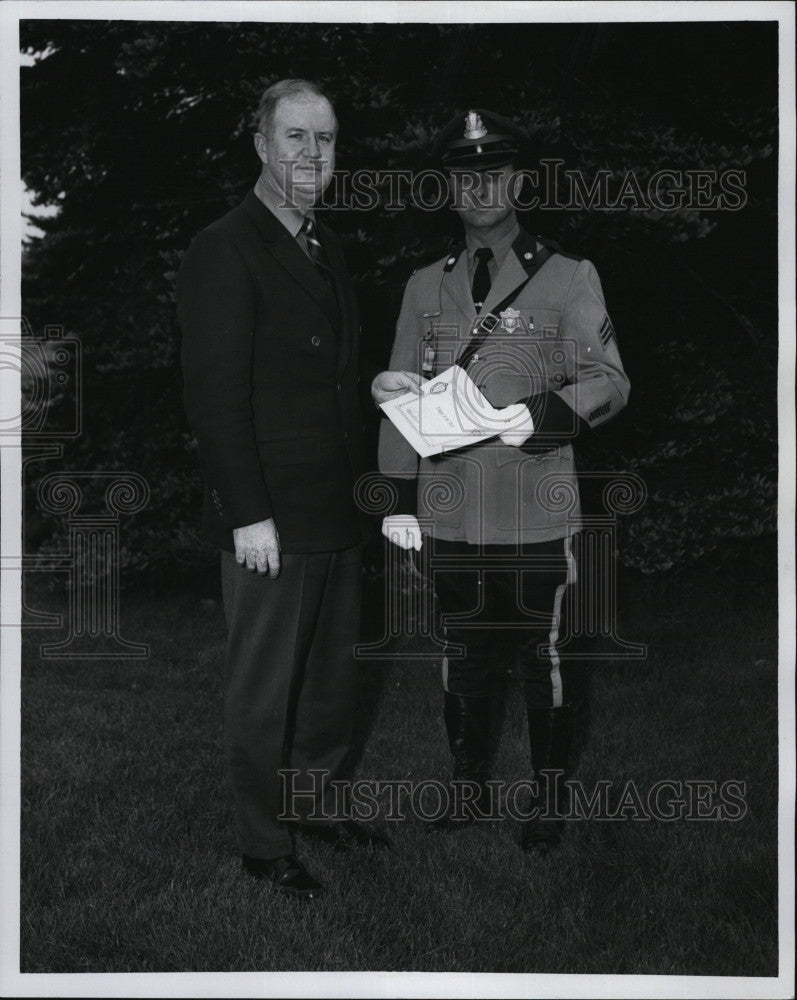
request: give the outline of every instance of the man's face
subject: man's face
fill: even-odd
[[[281,99],[277,105],[269,134],[258,133],[255,137],[255,147],[264,166],[264,179],[276,192],[287,195],[287,201],[301,208],[312,206],[330,182],[335,164],[335,146],[337,126],[332,106],[326,99],[312,95],[299,94]]]
[[[489,228],[501,222],[514,211],[511,194],[514,168],[510,165],[482,170],[454,169],[450,170],[449,185],[454,207],[466,228]]]

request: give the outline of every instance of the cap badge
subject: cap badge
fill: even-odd
[[[469,139],[478,139],[488,135],[480,116],[476,111],[470,110],[465,118],[465,125],[464,138]]]

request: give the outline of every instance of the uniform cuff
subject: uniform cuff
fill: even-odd
[[[527,442],[530,449],[534,450],[541,447],[551,448],[574,439],[587,425],[571,407],[567,405],[557,393],[549,391],[532,396],[523,401],[530,411],[534,425],[534,432]]]
[[[395,514],[408,514],[417,515],[417,480],[386,476],[384,478],[386,482],[395,488],[398,497],[395,509],[390,513]]]

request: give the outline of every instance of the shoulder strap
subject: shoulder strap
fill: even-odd
[[[561,246],[555,241],[538,236],[537,238],[542,244],[561,256],[565,258],[578,262],[584,261],[584,257],[579,255],[570,253],[563,250]]]
[[[452,271],[465,247],[465,243],[453,246],[446,259],[443,270],[445,274]]]

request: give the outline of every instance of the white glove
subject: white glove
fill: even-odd
[[[395,514],[384,517],[382,524],[382,534],[394,544],[405,550],[413,549],[420,551],[422,544],[422,537],[419,523],[415,515],[401,514]]]
[[[515,403],[500,410],[501,415],[508,420],[508,428],[499,435],[500,440],[508,446],[521,447],[534,431],[534,426],[532,417],[528,407],[521,403]]]

